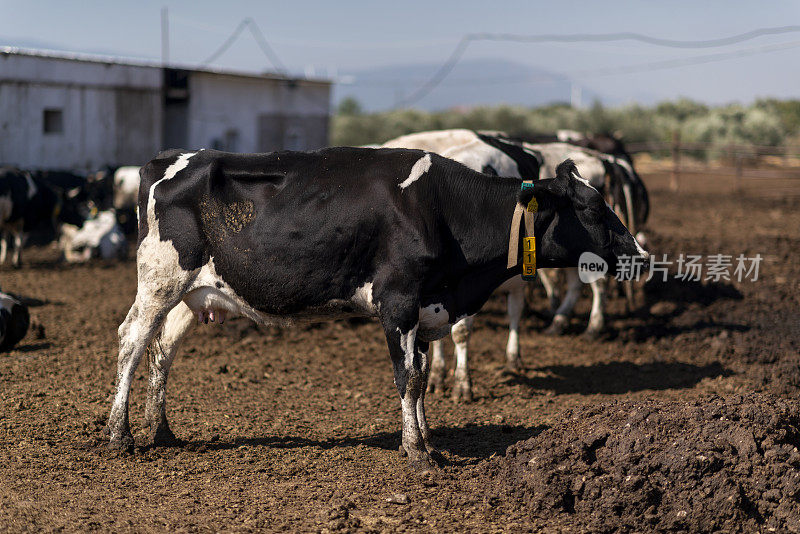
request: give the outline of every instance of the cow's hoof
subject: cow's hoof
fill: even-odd
[[[111,450],[133,452],[135,443],[133,436],[129,433],[118,436],[113,436],[111,437],[107,446]]]
[[[413,456],[409,456],[409,465],[413,471],[420,472],[428,471],[438,469],[439,465],[434,460],[431,454],[426,451],[417,451]]]
[[[437,466],[441,466],[445,464],[446,460],[443,454],[437,449],[431,445],[426,444],[426,449],[428,453],[433,460],[437,465]]]
[[[556,316],[551,325],[543,332],[547,335],[563,335],[567,329],[568,323],[568,319],[563,316]]]
[[[523,367],[521,359],[519,354],[508,357],[505,364],[504,371],[511,374],[517,374],[523,371]]]
[[[473,401],[473,397],[471,389],[471,385],[467,382],[468,383],[456,383],[453,389],[451,396],[452,401],[456,403],[468,403]]]
[[[152,446],[159,447],[180,447],[186,443],[182,440],[177,438],[168,426],[161,426],[151,433],[152,439]]]
[[[444,385],[444,376],[441,374],[433,374],[433,372],[429,378],[427,388],[427,392],[436,396],[439,397],[443,395],[445,390]]]
[[[593,341],[599,338],[603,328],[588,328],[581,336],[586,340]]]

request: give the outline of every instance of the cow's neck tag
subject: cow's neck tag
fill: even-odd
[[[534,215],[538,210],[538,203],[533,196],[525,208],[520,204],[516,205],[512,220],[507,267],[511,269],[518,265],[519,232],[521,226],[524,230],[522,241],[523,248],[522,269],[522,280],[531,281],[535,279],[536,269],[536,248],[534,230]],[[526,181],[521,184],[522,192],[535,186],[530,181]]]
[[[536,270],[536,247],[535,236],[523,237],[523,257],[522,276],[523,280],[530,281],[535,280]]]

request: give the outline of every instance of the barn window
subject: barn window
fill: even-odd
[[[45,109],[43,116],[43,130],[45,134],[63,133],[63,111],[60,109]]]

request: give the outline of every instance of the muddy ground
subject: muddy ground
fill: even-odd
[[[545,337],[546,303],[535,290],[521,340],[526,371],[514,376],[501,373],[507,331],[502,300],[492,300],[477,320],[471,349],[475,403],[457,406],[447,396],[428,399],[429,418],[447,463],[439,472],[420,475],[409,471],[399,452],[400,411],[384,340],[377,323],[339,322],[292,330],[203,326],[190,335],[172,369],[168,408],[173,430],[188,443],[176,448],[149,448],[142,428],[146,369],[141,366],[134,385],[131,416],[138,444],[133,455],[105,451],[102,431],[110,404],[116,362],[116,331],[135,295],[135,267],[132,262],[69,267],[56,264],[53,248],[29,249],[24,269],[0,271],[2,289],[30,298],[32,318],[41,325],[14,350],[0,356],[0,530],[133,531],[520,531],[677,530],[799,530],[798,501],[800,363],[800,196],[696,193],[685,179],[680,194],[664,191],[665,176],[645,176],[653,189],[649,248],[656,253],[763,255],[758,282],[648,283],[646,301],[634,315],[625,314],[622,298],[610,300],[608,333],[594,342],[579,337],[587,319],[588,298],[582,301],[566,337]]]

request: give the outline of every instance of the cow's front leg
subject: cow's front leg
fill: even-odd
[[[548,298],[549,306],[549,312],[553,315],[556,313],[561,301],[560,289],[557,283],[557,271],[554,269],[540,269],[538,272],[538,278],[542,284]]]
[[[13,267],[18,268],[21,266],[21,253],[23,246],[23,236],[21,232],[13,232],[13,248],[12,263]]]
[[[452,328],[451,334],[455,347],[455,354],[456,364],[454,374],[454,385],[451,397],[454,402],[471,402],[473,399],[468,354],[469,356],[469,340],[473,324],[474,316],[469,316],[457,322]]]
[[[410,465],[417,469],[425,469],[437,466],[428,450],[433,450],[430,440],[430,432],[425,418],[424,399],[429,369],[426,355],[420,348],[417,339],[417,325],[403,327],[394,325],[397,323],[384,321],[385,332],[394,370],[394,381],[401,399],[402,417],[402,449],[408,457]]]
[[[605,325],[604,314],[606,295],[606,279],[600,279],[591,283],[591,287],[593,294],[592,306],[588,326],[583,335],[589,339],[596,339],[603,330]]]
[[[180,342],[185,336],[194,322],[194,315],[185,303],[180,303],[169,312],[159,335],[151,345],[149,351],[149,378],[145,414],[146,425],[150,433],[153,445],[173,445],[182,443],[175,436],[169,426],[166,414],[166,389],[169,372]]]
[[[427,391],[436,395],[441,395],[444,391],[444,383],[446,372],[446,364],[444,356],[444,339],[439,339],[430,343],[430,348],[431,360],[430,365],[431,367]]]
[[[521,288],[510,291],[507,298],[507,308],[509,320],[509,335],[506,354],[506,370],[515,373],[522,370],[522,363],[520,353],[519,332],[521,319],[524,308],[524,288]]]
[[[556,311],[552,324],[545,330],[545,333],[553,335],[560,335],[565,332],[569,324],[569,318],[580,296],[582,288],[582,283],[579,277],[577,268],[565,268],[567,280],[567,291],[565,296],[559,307]]]
[[[4,231],[0,235],[0,265],[5,264],[7,255],[8,237],[9,239],[8,232]]]

